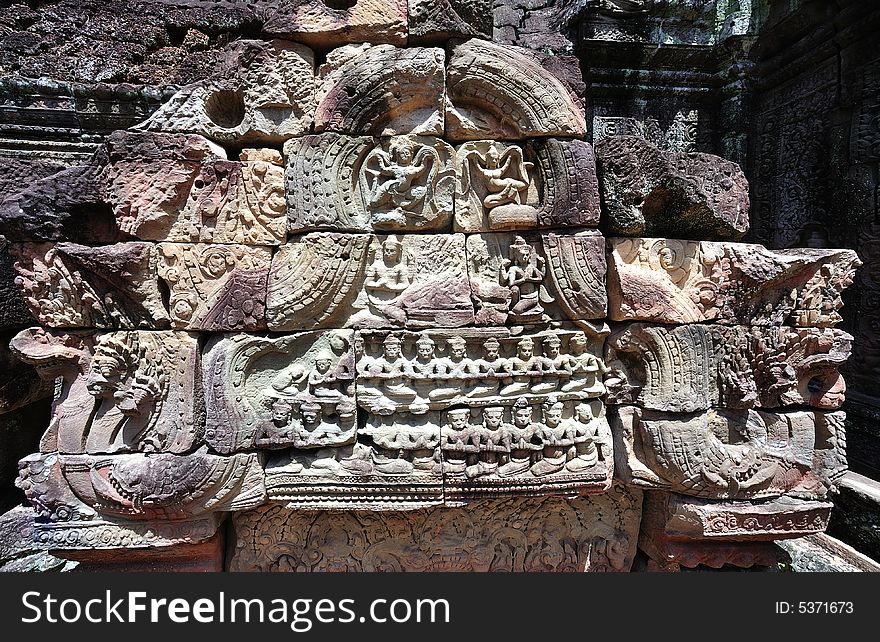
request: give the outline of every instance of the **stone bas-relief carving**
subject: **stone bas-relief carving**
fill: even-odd
[[[447,69],[447,84],[448,106],[446,113],[446,138],[451,141],[492,139],[497,140],[520,140],[531,137],[548,136],[583,138],[587,129],[583,107],[580,101],[562,81],[544,67],[536,54],[524,49],[501,45],[473,38],[462,43],[450,45],[450,60]]]
[[[198,342],[195,335],[183,332],[126,331],[103,333],[84,332],[63,334],[38,328],[20,331],[11,341],[11,347],[21,360],[35,367],[42,377],[57,380],[51,423],[41,441],[41,451],[68,454],[96,454],[128,452],[159,453],[186,453],[199,446],[204,424],[202,396],[198,386]]]
[[[116,132],[108,139],[107,150],[110,163],[103,172],[103,180],[120,229],[126,233],[143,240],[187,242],[241,243],[251,245],[277,245],[285,241],[287,225],[281,155],[277,150],[248,148],[241,151],[237,161],[227,159],[223,149],[199,136],[179,134]]]
[[[832,489],[835,481],[846,471],[844,413],[803,411],[780,412],[717,410],[680,414],[643,410],[634,406],[609,407],[609,418],[615,438],[615,474],[627,483],[646,488],[665,489],[696,497],[723,499],[758,499],[785,495],[808,499],[823,499]]]
[[[356,428],[356,409],[354,384],[355,366],[352,331],[335,330],[274,337],[234,334],[214,336],[204,350],[204,385],[207,414],[205,440],[216,452],[229,453],[238,450],[295,448],[304,449],[346,445],[354,441]]]
[[[465,263],[465,235],[391,235],[385,236],[314,233],[298,238],[279,249],[273,258],[269,281],[267,303],[267,321],[270,330],[283,331],[339,327],[458,327],[473,323],[474,312]]]
[[[402,513],[383,513],[352,511],[340,513],[297,511],[278,506],[270,506],[233,516],[237,544],[230,563],[230,571],[471,571],[591,572],[629,571],[634,557],[641,509],[641,492],[616,486],[604,495],[573,498],[514,498],[481,500],[460,508],[438,507]]]
[[[238,245],[163,243],[158,245],[158,274],[170,291],[169,302],[172,324],[175,328],[198,330],[253,330],[265,328],[267,282],[271,259],[271,248],[253,247]]]
[[[315,132],[337,132],[357,135],[390,136],[411,134],[418,135],[444,135],[445,56],[443,50],[438,48],[398,48],[391,45],[349,45],[332,51],[318,71]]]
[[[841,293],[853,282],[854,270],[862,263],[852,250],[801,249],[769,250],[760,245],[731,243],[685,241],[662,239],[631,239],[615,238],[608,241],[610,249],[608,280],[609,318],[616,321],[639,320],[676,324],[709,321],[726,324],[765,325],[786,325],[798,327],[832,327],[840,321]]]
[[[653,560],[671,571],[681,567],[691,568],[701,565],[715,568],[730,565],[747,568],[753,566],[771,566],[779,560],[779,553],[773,543],[777,540],[801,537],[823,531],[827,527],[832,504],[828,502],[802,500],[786,497],[758,502],[701,500],[670,493],[647,491],[644,500],[644,515],[639,536],[639,548]]]
[[[20,475],[16,482],[36,510],[34,538],[52,548],[113,548],[159,546],[202,541],[215,533],[220,521],[216,513],[244,510],[258,506],[266,500],[258,454],[249,454],[221,457],[200,451],[192,454],[69,455],[45,453],[31,455],[20,461]]]
[[[523,146],[492,141],[473,141],[462,144],[456,150],[457,185],[455,226],[458,231],[473,232],[552,227],[596,226],[599,218],[599,199],[595,176],[595,161],[591,146],[583,141],[548,138],[534,140]]]
[[[630,236],[663,236],[715,240],[739,240],[748,230],[748,184],[742,171],[735,163],[710,154],[662,151],[643,138],[634,136],[607,136],[597,143],[596,150],[603,197],[608,217],[609,233]]]
[[[492,0],[408,0],[408,43],[418,44],[442,42],[453,37],[470,37],[475,36],[491,40],[493,29]]]
[[[417,136],[399,136],[377,140],[370,137],[354,137],[332,132],[291,140],[284,146],[288,164],[286,178],[291,232],[325,229],[347,231],[395,230],[404,231],[447,231],[452,218],[455,183],[452,148],[437,137]]]
[[[65,243],[22,243],[10,245],[10,250],[15,257],[14,270],[18,275],[15,279],[31,312],[40,323],[48,327],[60,328],[159,329],[168,327],[169,319],[161,298],[156,277],[156,249],[149,243],[125,243],[96,247]]]
[[[606,305],[604,240],[598,232],[588,231],[575,234],[518,234],[508,233],[469,235],[467,239],[468,268],[476,309],[476,324],[481,325],[519,325],[545,323],[554,320],[586,321],[605,317]]]
[[[848,250],[774,250],[733,242],[747,230],[748,188],[737,166],[708,154],[662,152],[635,138],[604,138],[596,155],[585,139],[584,88],[577,62],[479,39],[493,24],[488,0],[318,2],[296,0],[258,10],[264,32],[314,45],[318,54],[295,42],[238,40],[214,62],[210,78],[183,87],[134,130],[113,132],[86,164],[43,177],[0,202],[0,231],[15,245],[18,292],[43,327],[18,332],[11,350],[56,387],[52,416],[37,453],[22,459],[18,483],[36,509],[37,540],[89,561],[117,558],[122,550],[202,542],[220,564],[220,514],[231,511],[239,539],[227,565],[240,570],[630,570],[637,541],[656,565],[678,566],[770,563],[773,538],[821,531],[828,522],[828,498],[846,467],[840,367],[849,356],[851,336],[833,328],[858,259]],[[548,8],[512,10],[498,5],[497,26],[537,44],[532,24],[550,15]],[[190,29],[184,46],[209,59],[217,36]],[[685,142],[698,140],[685,126],[700,114],[686,109],[672,120]],[[596,123],[607,117],[603,96],[590,96]],[[642,521],[641,491],[651,495]],[[597,228],[627,237],[606,240]]]
[[[221,143],[237,143],[256,140],[277,142],[308,133],[315,114],[315,96],[314,53],[303,45],[281,40],[264,41],[241,40],[232,44],[226,53],[227,61],[218,71],[216,77],[182,88],[145,121],[136,127],[140,130],[199,134]]]
[[[609,388],[607,403],[635,403],[644,408],[677,412],[704,410],[719,405],[728,408],[776,408],[786,406],[806,405],[821,409],[838,409],[844,401],[845,383],[838,370],[849,356],[852,337],[843,331],[829,328],[746,327],[694,324],[678,326],[656,326],[634,323],[616,330],[607,340],[605,358],[610,374],[606,381]]]

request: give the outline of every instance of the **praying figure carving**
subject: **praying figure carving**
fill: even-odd
[[[546,260],[536,252],[534,248],[518,235],[510,247],[510,258],[503,262],[500,269],[500,280],[510,289],[509,319],[515,323],[525,323],[541,321],[545,317],[543,303],[551,303],[553,299],[546,290],[544,283],[546,276]]]

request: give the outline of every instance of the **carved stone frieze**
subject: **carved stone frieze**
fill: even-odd
[[[841,320],[842,292],[852,283],[855,269],[862,263],[853,251],[817,249],[768,250],[761,245],[643,238],[633,239],[615,238],[608,241],[610,249],[608,277],[609,318],[616,321],[641,320],[663,323],[690,323],[708,321],[725,324],[768,325],[788,325],[798,327],[831,327]]]
[[[209,340],[204,353],[204,387],[207,412],[205,441],[215,452],[226,453],[241,450],[289,448],[314,449],[345,445],[354,442],[357,425],[354,383],[355,369],[352,331],[334,330],[273,337],[239,334],[219,335]]]
[[[720,157],[704,153],[664,152],[643,138],[636,136],[607,136],[596,143],[596,151],[604,206],[608,217],[607,227],[610,233],[628,236],[662,236],[714,240],[739,240],[748,230],[749,223],[748,212],[749,207],[748,184],[740,166]]]
[[[255,141],[279,141],[307,133],[312,124],[315,111],[314,53],[305,46],[285,40],[238,40],[227,50],[227,63],[219,69],[214,77],[182,88],[144,122],[135,127],[140,130],[200,134],[220,143],[239,143]]]
[[[593,320],[605,317],[606,307],[604,238],[597,232],[587,231],[575,234],[527,233],[520,235],[508,233],[469,235],[467,239],[467,254],[468,268],[476,309],[477,325],[522,325],[544,323],[554,320]]]
[[[23,243],[10,245],[10,249],[17,259],[13,266],[18,275],[15,279],[32,314],[43,325],[56,328],[157,329],[169,327],[169,317],[162,300],[157,279],[157,259],[155,247],[148,243],[133,242],[94,247],[69,243]]]
[[[615,441],[615,475],[625,483],[646,488],[664,489],[691,496],[715,499],[759,499],[787,495],[807,499],[822,499],[832,491],[836,480],[846,471],[844,413],[803,411],[782,412],[715,410],[679,414],[645,410],[632,406],[609,407],[609,417]]]
[[[268,287],[267,316],[269,329],[278,331],[341,327],[404,327],[411,328],[464,326],[473,322],[474,314],[465,261],[465,235],[393,235],[385,236],[312,233],[298,238],[280,249],[273,258]]]
[[[186,453],[198,447],[203,432],[204,410],[201,391],[198,387],[198,343],[195,336],[184,332],[127,331],[103,333],[84,332],[63,334],[35,327],[21,332],[11,341],[11,347],[21,360],[34,366],[43,378],[57,380],[52,420],[41,442],[41,451],[68,454],[102,454],[130,452],[157,453]]]
[[[267,282],[271,260],[271,249],[266,247],[254,247],[239,245],[163,243],[158,246],[158,274],[169,290],[169,305],[172,323],[175,328],[198,330],[253,330],[265,328]]]
[[[450,45],[447,85],[446,136],[451,141],[492,139],[499,140],[521,140],[532,137],[549,136],[583,138],[587,130],[583,106],[580,100],[564,82],[541,64],[541,59],[534,53],[526,49],[498,44],[473,38],[459,44]]]
[[[455,187],[452,148],[438,138],[425,136],[398,136],[377,140],[370,137],[353,137],[332,132],[291,140],[285,146],[287,161],[286,182],[289,205],[291,232],[324,229],[346,231],[448,231],[452,219]]]
[[[445,56],[443,50],[438,48],[398,48],[391,45],[349,45],[330,52],[318,72],[317,107],[314,132],[336,132],[360,135],[389,136],[410,134],[421,135],[444,135]]]
[[[461,508],[441,507],[401,513],[298,511],[275,505],[234,516],[237,544],[230,563],[230,571],[533,571],[605,572],[630,570],[635,553],[642,493],[614,486],[608,494],[570,499],[556,497],[489,499],[478,501]]]
[[[635,323],[624,326],[613,333],[606,342],[606,364],[610,372],[606,380],[609,390],[608,403],[635,403],[645,408],[677,412],[704,410],[719,404],[727,408],[774,408],[796,405],[806,405],[821,409],[836,409],[842,405],[846,388],[838,369],[849,357],[852,337],[843,331],[829,328],[750,327],[691,324],[673,327]]]

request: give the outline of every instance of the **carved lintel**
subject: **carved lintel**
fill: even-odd
[[[231,571],[487,571],[582,572],[629,571],[634,556],[641,508],[641,493],[616,486],[608,494],[568,499],[559,497],[490,499],[473,502],[464,507],[438,507],[406,512],[376,513],[357,511],[336,512],[295,510],[275,505],[234,516],[237,546],[230,562]]]

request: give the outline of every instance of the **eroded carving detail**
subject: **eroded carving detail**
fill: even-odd
[[[293,511],[280,506],[271,506],[234,517],[238,544],[231,563],[231,570],[312,571],[625,571],[630,569],[635,550],[642,494],[616,486],[606,495],[568,499],[563,498],[483,500],[462,508],[435,508],[404,513],[379,514],[366,512],[337,513]]]

